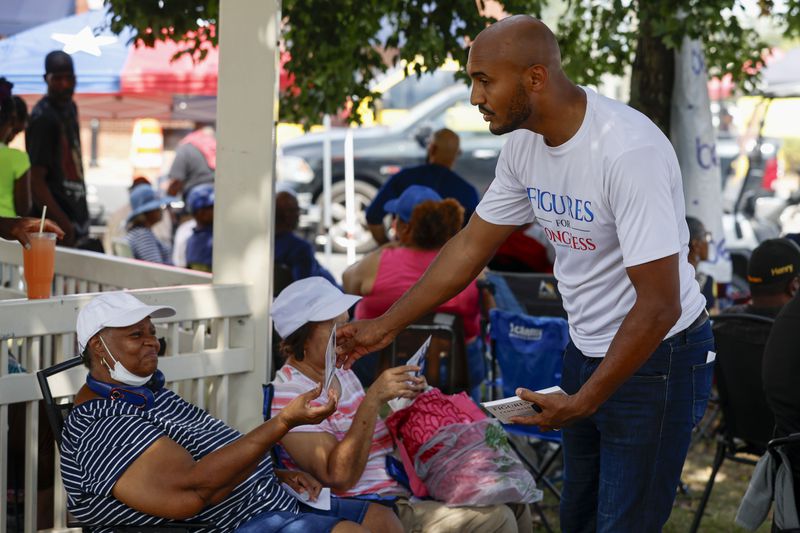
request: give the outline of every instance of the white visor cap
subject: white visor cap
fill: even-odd
[[[107,327],[126,327],[137,323],[146,317],[158,318],[173,317],[176,313],[175,309],[169,306],[153,306],[147,305],[129,293],[123,292],[108,292],[100,295],[91,300],[79,313],[77,320],[77,336],[80,353],[83,353],[90,339],[101,330]]]
[[[322,277],[315,276],[296,281],[288,286],[274,299],[271,311],[271,315],[278,334],[284,339],[308,322],[317,322],[329,320],[335,318],[344,312],[361,299],[360,296],[345,294],[326,279]]]

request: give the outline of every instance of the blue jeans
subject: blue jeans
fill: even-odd
[[[709,320],[692,330],[687,330],[663,341],[641,368],[618,389],[594,414],[563,429],[564,483],[560,512],[561,525],[563,532],[636,533],[659,532],[670,515],[693,427],[702,417],[707,405],[713,373],[713,362],[706,363],[707,353],[715,348]],[[603,359],[586,357],[570,342],[565,351],[561,386],[569,394],[575,394],[592,375]]]
[[[327,511],[318,510],[300,503],[300,513],[282,512],[265,512],[257,515],[236,529],[236,533],[328,533],[341,521],[348,520],[359,524],[363,521],[370,502],[350,499],[331,497],[331,509]]]

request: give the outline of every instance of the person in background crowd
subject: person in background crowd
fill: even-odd
[[[195,221],[195,225],[192,235],[188,238],[186,246],[186,260],[188,268],[208,272],[212,272],[213,232],[214,208],[214,184],[201,184],[191,189],[187,198],[187,203]]]
[[[765,347],[762,365],[762,381],[768,404],[775,418],[775,438],[784,437],[800,431],[800,388],[797,383],[800,371],[800,293],[796,293],[792,299],[782,307],[773,324]],[[786,452],[791,464],[795,490],[795,499],[800,509],[800,447],[796,446],[786,447]],[[791,266],[794,275],[798,274],[798,263],[785,263],[785,267]]]
[[[164,264],[171,265],[171,252],[169,246],[157,239],[151,228],[162,219],[164,207],[171,199],[159,197],[153,187],[148,184],[141,184],[134,187],[130,193],[131,212],[128,216],[127,223],[128,231],[126,237],[134,258],[141,260]]]
[[[410,185],[399,197],[388,202],[385,206],[386,211],[395,215],[393,224],[398,242],[388,244],[366,255],[363,259],[347,268],[343,275],[343,286],[346,293],[364,296],[355,309],[355,319],[366,319],[378,317],[391,307],[413,284],[417,282],[435,258],[443,245],[461,229],[465,210],[452,198],[444,199],[432,188],[419,185]],[[480,339],[481,293],[474,279],[463,291],[436,308],[437,312],[454,313],[462,318],[468,358],[469,380],[473,398],[477,399],[479,387],[486,373],[482,343]],[[359,372],[368,370],[359,368]]]
[[[714,363],[706,360],[715,343],[704,300],[687,259],[689,238],[680,168],[672,144],[653,122],[633,108],[573,83],[564,72],[557,39],[541,20],[516,14],[486,27],[471,43],[466,69],[472,81],[471,103],[479,108],[493,135],[507,134],[493,181],[465,229],[448,241],[420,280],[380,318],[353,322],[337,329],[338,364],[349,368],[357,358],[385,347],[408,324],[459,293],[481,272],[498,246],[520,225],[537,221],[557,250],[554,272],[568,317],[570,338],[563,357],[562,394],[539,394],[521,387],[515,392],[524,400],[537,404],[542,411],[532,416],[512,417],[512,422],[562,430],[564,475],[559,524],[564,532],[660,532],[670,515],[693,428],[707,405]]]
[[[120,249],[118,243],[126,240],[127,230],[127,221],[132,209],[129,202],[122,205],[116,210],[110,214],[106,220],[106,230],[103,236],[103,241],[104,249],[109,250],[116,255],[125,255],[125,251]],[[160,221],[152,226],[151,230],[158,240],[164,243],[168,243],[172,240],[173,226],[172,217],[167,213]],[[137,186],[142,184],[151,185],[150,180],[143,176],[135,176],[128,190],[129,194]]]
[[[751,299],[749,303],[726,308],[725,313],[744,313],[761,315],[771,318],[775,318],[781,310],[797,293],[800,286],[800,247],[791,240],[784,238],[764,240],[752,253],[748,265],[747,279],[751,294]]]
[[[792,240],[781,238],[765,240],[752,252],[748,267],[747,277],[751,293],[751,300],[748,304],[728,307],[719,316],[726,316],[744,313],[775,319],[774,323],[750,321],[720,321],[714,325],[714,330],[734,342],[740,341],[764,346],[761,377],[766,398],[775,419],[775,437],[785,436],[800,429],[800,397],[797,386],[800,369],[800,361],[797,341],[800,322],[798,318],[798,289],[800,285],[800,248]],[[795,479],[800,480],[800,454],[797,449],[790,447],[789,452]]]
[[[338,284],[330,272],[323,267],[315,258],[313,246],[308,242],[298,236],[293,232],[298,228],[300,211],[296,197],[292,191],[284,190],[277,193],[276,197],[275,222],[275,263],[277,267],[284,269],[289,273],[290,282],[313,276],[319,276],[323,277],[338,287]]]
[[[17,107],[11,92],[12,85],[4,78],[0,78],[0,216],[9,217],[28,214],[31,206],[30,199],[30,160],[28,154],[6,145],[14,138],[14,130],[19,124],[17,113]]]
[[[188,216],[178,227],[175,231],[172,242],[172,264],[184,268],[188,268],[189,264],[186,260],[186,245],[197,226],[197,222],[193,216]],[[194,187],[189,194],[186,195],[184,214],[192,215],[192,204],[201,205],[200,198],[207,198],[208,191],[214,192],[214,185],[205,184],[201,187]]]
[[[709,245],[712,239],[712,234],[708,231],[699,219],[692,217],[686,217],[686,221],[688,226],[690,235],[688,261],[693,267],[695,272],[695,276],[702,293],[706,299],[706,310],[716,309],[717,294],[715,281],[712,276],[699,270],[698,267],[701,261],[707,261],[709,256]]]
[[[191,189],[197,185],[214,182],[216,163],[216,139],[213,125],[198,123],[197,129],[182,139],[175,153],[175,157],[169,172],[170,181],[166,193],[171,196],[183,195],[185,200]]]
[[[348,497],[368,496],[397,497],[394,506],[406,531],[433,533],[515,533],[531,531],[532,522],[527,505],[451,506],[432,500],[411,500],[407,491],[387,473],[386,458],[395,450],[392,438],[379,412],[393,397],[416,398],[425,388],[425,377],[409,377],[408,372],[419,370],[417,366],[401,366],[384,371],[366,393],[352,370],[337,370],[331,388],[340,391],[338,409],[326,420],[316,425],[306,425],[292,429],[282,439],[279,455],[288,468],[309,472],[340,495]],[[322,277],[312,277],[292,283],[277,296],[271,309],[273,322],[281,338],[280,351],[286,360],[273,381],[275,393],[272,404],[272,417],[278,416],[302,394],[324,377],[326,348],[332,329],[348,322],[347,310],[360,298],[342,292]],[[399,524],[391,523],[384,531],[401,529]]]
[[[426,164],[405,169],[391,177],[380,189],[366,211],[366,219],[370,230],[378,244],[384,244],[389,241],[384,226],[385,208],[386,202],[399,197],[410,185],[420,185],[432,188],[443,198],[454,198],[465,210],[464,225],[469,220],[479,201],[479,195],[475,187],[451,170],[460,152],[458,134],[448,129],[440,129],[434,133],[428,148]]]
[[[25,130],[28,124],[29,113],[28,112],[28,107],[25,101],[20,96],[13,95],[12,97],[15,107],[15,116],[12,127],[8,135],[4,141],[0,138],[0,142],[5,142],[7,144],[11,143],[17,135]]]
[[[89,214],[87,205],[77,107],[73,101],[76,79],[72,57],[63,51],[52,51],[45,57],[45,78],[48,93],[33,108],[26,134],[26,145],[31,163],[31,184],[34,207],[38,213],[47,205],[47,214],[53,218],[65,232],[63,244],[67,246],[75,246],[102,251],[102,245],[98,242],[89,242]]]

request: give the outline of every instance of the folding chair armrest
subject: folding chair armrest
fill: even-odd
[[[58,412],[59,407],[56,404],[52,396],[48,380],[49,377],[74,367],[81,365],[83,362],[81,357],[73,357],[50,367],[37,371],[36,375],[45,406],[47,416],[57,444],[60,451],[61,439],[61,434],[63,427],[63,414]]]
[[[800,432],[794,433],[785,437],[776,438],[769,441],[768,445],[768,449],[772,450],[780,446],[789,445],[793,445],[800,444]]]
[[[67,359],[62,362],[44,369],[37,371],[37,376],[41,375],[46,379],[53,375],[82,364],[83,362],[82,358],[78,356]],[[41,383],[41,377],[40,380]]]
[[[273,383],[269,383],[262,385],[263,399],[262,408],[262,412],[263,420],[266,421],[271,418],[271,408],[274,397],[275,392]]]

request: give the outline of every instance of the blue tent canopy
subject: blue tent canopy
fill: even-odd
[[[129,54],[129,42],[135,34],[132,29],[127,29],[118,36],[108,29],[107,15],[104,10],[92,11],[51,22],[17,34],[0,42],[0,76],[4,76],[14,84],[13,92],[17,94],[46,94],[46,86],[43,78],[44,70],[44,57],[52,50],[65,50],[72,55],[78,77],[77,93],[90,94],[114,94],[120,91],[121,74]]]

